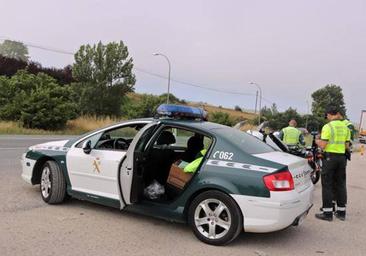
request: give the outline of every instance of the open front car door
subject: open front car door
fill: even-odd
[[[120,193],[122,193],[120,196],[121,206],[129,205],[136,202],[138,197],[139,191],[143,189],[142,185],[142,173],[139,173],[140,169],[136,167],[136,163],[144,159],[139,159],[144,156],[142,153],[144,150],[151,137],[156,130],[159,122],[152,122],[141,129],[134,138],[131,143],[129,147],[125,158],[121,166],[119,174],[120,184],[121,188]]]

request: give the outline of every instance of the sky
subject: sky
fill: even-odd
[[[248,82],[256,82],[262,89],[264,98],[261,105],[270,105],[274,101],[281,112],[291,106],[304,114],[308,112],[308,101],[311,106],[311,93],[328,84],[335,84],[342,87],[349,116],[352,121],[359,122],[361,109],[366,109],[366,0],[255,0],[221,0],[148,1],[102,0],[23,1],[13,0],[0,0],[0,38],[6,38],[74,53],[83,44],[105,43],[122,40],[127,46],[137,68],[166,77],[168,72],[167,61],[160,56],[153,56],[152,53],[159,52],[169,57],[172,69],[171,92],[178,97],[191,101],[200,101],[228,107],[240,106],[245,109],[254,109],[256,88]],[[135,86],[136,92],[160,94],[167,92],[167,79],[147,74],[135,69],[137,81]],[[33,48],[29,48],[31,59],[39,62],[44,66],[62,67],[73,63],[73,56]],[[224,93],[190,86],[175,81],[182,81],[187,83],[219,90],[241,93],[241,95]]]

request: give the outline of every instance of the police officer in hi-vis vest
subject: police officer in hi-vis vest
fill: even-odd
[[[304,137],[303,136],[301,131],[300,130],[296,128],[297,124],[296,120],[292,119],[289,122],[289,126],[282,129],[279,135],[280,138],[284,143],[285,144],[290,147],[294,146],[305,145]]]
[[[324,151],[324,155],[323,166],[321,175],[322,187],[322,202],[323,200],[322,212],[315,215],[317,219],[332,221],[333,219],[333,208],[332,201],[335,197],[337,205],[336,217],[344,221],[346,216],[347,191],[346,190],[346,159],[345,152],[349,149],[350,137],[350,131],[343,121],[340,118],[339,110],[334,106],[329,106],[326,111],[326,117],[329,122],[322,127],[321,136],[316,142]]]

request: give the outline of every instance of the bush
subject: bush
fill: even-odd
[[[232,126],[236,124],[236,120],[234,120],[228,113],[217,111],[219,112],[215,112],[209,115],[208,120],[211,122],[217,123],[229,126]]]
[[[16,121],[21,121],[26,128],[36,128],[48,130],[63,128],[66,124],[67,120],[77,117],[77,105],[73,103],[74,93],[70,86],[61,86],[56,83],[56,80],[46,74],[40,73],[36,75],[30,74],[25,71],[20,71],[10,78],[4,77],[0,77],[0,119]]]
[[[162,104],[166,103],[167,95],[163,94],[159,96],[148,94],[141,94],[138,99],[132,98],[126,98],[122,106],[122,113],[129,119],[145,117],[154,117],[157,107]],[[169,101],[170,104],[183,104],[184,101],[179,99],[172,94],[170,94]]]
[[[61,129],[65,127],[67,121],[70,119],[76,118],[76,113],[77,105],[69,100],[69,97],[72,92],[69,87],[61,87],[57,85],[54,87],[38,88],[30,94],[29,98],[23,105],[21,113],[20,120],[25,128],[34,128],[48,130],[52,130]]]
[[[242,108],[241,110],[240,106],[236,105],[234,108],[236,112],[237,111],[242,112]]]

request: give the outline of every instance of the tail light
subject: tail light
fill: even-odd
[[[277,173],[267,175],[263,177],[263,180],[266,187],[271,191],[289,191],[294,189],[294,183],[293,178],[291,174],[287,169],[286,171],[282,171]]]

